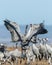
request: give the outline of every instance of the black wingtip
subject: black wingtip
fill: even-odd
[[[6,22],[4,23],[11,22],[7,19],[6,19],[2,21]]]

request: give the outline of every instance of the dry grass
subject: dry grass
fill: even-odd
[[[46,60],[37,61],[37,59],[34,63],[32,62],[31,61],[30,65],[49,65]],[[23,59],[21,64],[20,63],[20,59],[18,59],[18,63],[16,64],[15,62],[14,65],[25,65],[26,65],[26,61],[24,60]],[[8,63],[4,64],[2,65],[11,65]]]

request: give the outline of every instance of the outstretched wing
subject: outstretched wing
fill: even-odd
[[[4,20],[6,28],[8,29],[6,30],[9,30],[11,34],[12,41],[15,42],[21,40],[21,37],[19,25],[14,22],[12,22],[8,20]]]
[[[41,24],[40,24],[32,24],[30,27],[30,28],[25,37],[26,40],[31,40],[33,36],[40,35],[38,34],[43,34],[47,33],[47,28],[46,30],[42,22]]]
[[[29,39],[37,32],[39,25],[37,25],[37,26],[33,24],[34,25],[30,26],[29,31],[27,33],[25,38],[28,39]]]

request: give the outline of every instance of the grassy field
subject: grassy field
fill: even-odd
[[[49,65],[47,61],[45,60],[38,61],[36,60],[35,62],[31,62],[30,65]],[[20,63],[20,59],[18,59],[18,63],[14,62],[14,65],[22,65],[26,65],[26,61],[24,60],[23,59],[21,64]],[[4,64],[1,65],[11,65],[8,63]]]

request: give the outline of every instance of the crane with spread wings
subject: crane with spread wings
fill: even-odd
[[[16,24],[16,22],[13,22],[9,20],[8,19],[4,20],[4,24],[6,26],[7,29],[10,33],[11,34],[11,38],[13,42],[18,42],[18,41],[21,42],[22,55],[24,53],[23,51],[26,50],[26,46],[28,46],[30,42],[34,43],[36,40],[37,35],[39,35],[39,34],[46,34],[48,32],[47,29],[46,30],[43,23],[40,23],[40,24],[31,24],[29,25],[29,28],[28,28],[28,25],[26,25],[25,34],[22,34],[20,28],[18,24]],[[28,30],[27,30],[28,29]]]

